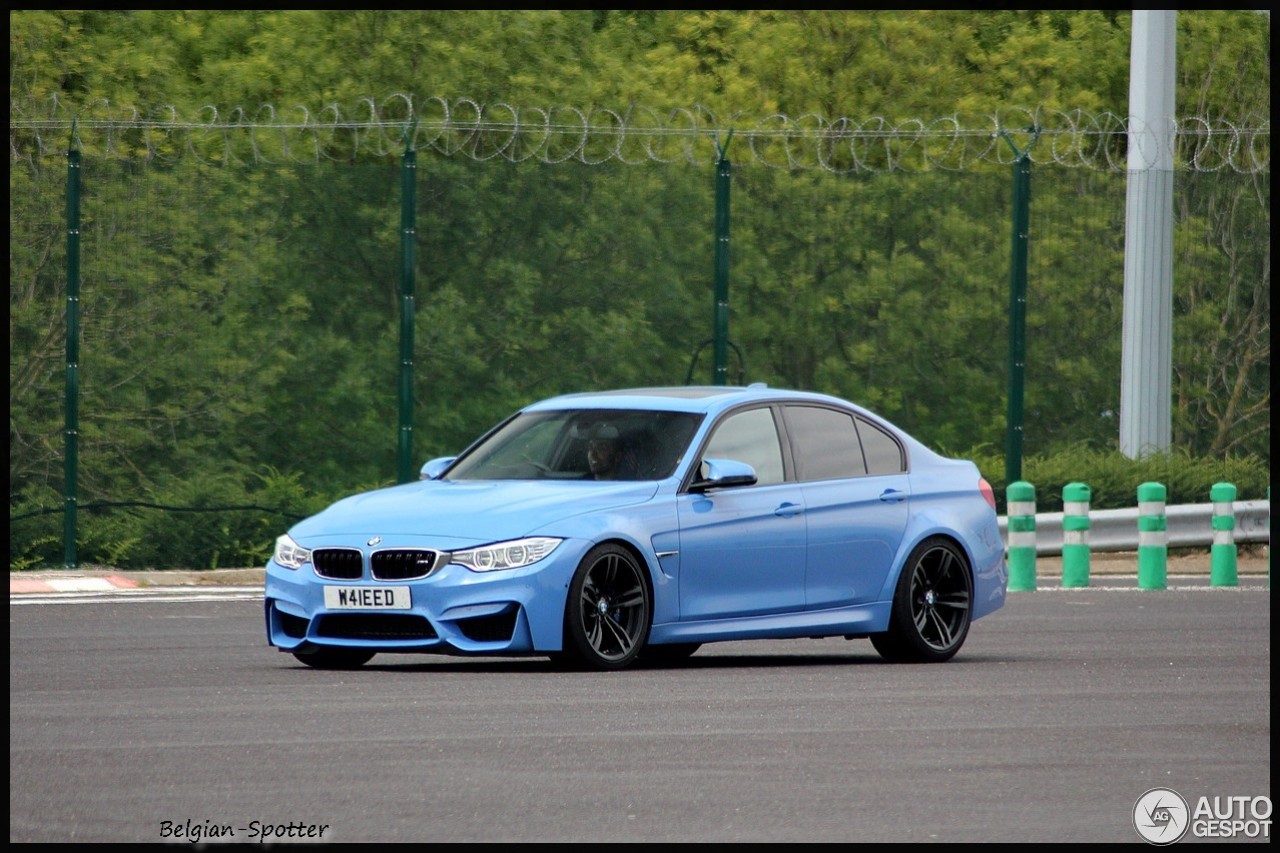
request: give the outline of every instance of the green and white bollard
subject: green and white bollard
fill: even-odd
[[[1037,588],[1036,567],[1036,514],[1035,489],[1029,482],[1018,481],[1009,485],[1006,490],[1007,504],[1009,591],[1033,591]]]
[[[1063,526],[1063,564],[1062,587],[1085,587],[1089,585],[1090,562],[1090,550],[1088,539],[1091,490],[1085,483],[1074,482],[1066,485],[1063,490],[1064,509]]]
[[[1167,489],[1163,484],[1148,481],[1137,488],[1138,504],[1138,583],[1140,589],[1165,589],[1167,585],[1167,522],[1166,511]]]
[[[1213,541],[1211,552],[1211,586],[1238,586],[1237,563],[1237,548],[1234,541],[1234,503],[1237,493],[1236,487],[1229,483],[1217,483],[1211,487]]]

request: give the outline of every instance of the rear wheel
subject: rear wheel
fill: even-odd
[[[565,623],[565,651],[576,662],[591,668],[605,670],[621,669],[631,664],[644,647],[650,626],[651,606],[648,582],[642,567],[630,552],[619,546],[607,544],[592,549],[581,562],[570,585]]]
[[[971,622],[972,584],[968,565],[963,553],[951,540],[937,537],[923,541],[914,550],[906,562],[896,588],[888,631],[871,635],[872,644],[884,658],[891,661],[927,663],[947,661],[956,654],[964,642]]]
[[[319,669],[355,669],[362,666],[374,657],[375,652],[358,649],[336,648],[323,647],[303,652],[292,652],[295,658],[308,666]]]

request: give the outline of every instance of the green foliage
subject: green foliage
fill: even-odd
[[[10,14],[11,102],[38,103],[55,94],[82,104],[99,99],[142,107],[289,109],[298,103],[319,110],[332,103],[403,93],[522,105],[595,105],[619,109],[635,103],[661,110],[701,105],[722,114],[915,118],[987,115],[1012,106],[1127,114],[1130,15],[1121,10],[617,10],[381,10],[20,10]],[[1187,114],[1269,115],[1269,16],[1246,10],[1179,10],[1178,105]]]
[[[170,568],[208,569],[265,565],[278,535],[297,519],[313,514],[346,493],[340,492],[316,493],[304,487],[300,473],[284,473],[267,467],[240,478],[228,475],[166,481],[144,495],[127,500],[82,501],[78,516],[77,562],[127,569]],[[60,565],[63,558],[61,501],[58,495],[32,487],[13,504],[10,571]]]
[[[279,509],[194,512],[120,506],[80,512],[79,559],[131,567],[257,565],[290,520],[345,494],[390,482],[396,469],[401,214],[398,158],[359,156],[336,142],[315,164],[288,165],[302,139],[288,130],[179,138],[144,128],[94,143],[83,153],[79,505],[144,501],[174,507],[256,506]],[[391,117],[410,95],[422,110],[462,97],[493,106],[710,110],[722,118],[808,115],[894,120],[987,117],[1017,107],[1127,114],[1129,14],[1123,11],[541,10],[20,10],[10,13],[11,119],[43,114],[54,97],[83,121],[128,112],[278,123],[298,104],[315,114],[373,97]],[[632,166],[599,154],[602,165],[476,160],[418,151],[415,268],[414,448],[418,460],[456,453],[487,427],[533,399],[568,391],[683,382],[695,349],[710,336],[714,207],[711,139],[696,139],[690,165],[681,139],[650,141],[666,162]],[[982,447],[987,478],[1002,470],[1006,388],[1010,172],[987,166],[961,172],[749,167],[733,141],[729,336],[744,354],[746,381],[832,392],[866,404],[936,447]],[[1095,499],[1124,505],[1139,481],[1167,479],[1172,501],[1200,502],[1218,479],[1257,492],[1269,464],[1269,175],[1179,171],[1175,190],[1174,455],[1139,467],[1103,452],[1118,432],[1125,175],[1054,167],[1046,156],[1033,169],[1025,419],[1026,477],[1048,489],[1093,476]],[[61,562],[66,304],[65,157],[54,150],[10,165],[11,568]],[[1269,21],[1252,11],[1179,11],[1179,109],[1233,120],[1269,116]],[[835,166],[883,165],[871,145],[827,152]],[[401,151],[398,128],[367,130],[363,151]],[[705,353],[692,381],[710,380]]]
[[[15,537],[11,535],[11,548],[10,571],[14,572],[41,568],[55,564],[62,549],[62,538],[61,534],[47,533],[30,537]]]

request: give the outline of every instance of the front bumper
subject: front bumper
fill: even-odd
[[[310,563],[293,571],[270,561],[266,564],[264,611],[268,643],[282,650],[304,652],[319,647],[359,648],[374,651],[461,654],[497,654],[542,653],[562,650],[565,603],[572,576],[590,543],[571,539],[563,541],[552,554],[530,567],[479,573],[451,563],[420,579],[397,581],[371,580],[367,553],[363,555],[364,566],[360,579],[336,580],[319,576]],[[373,590],[408,589],[410,600],[408,609],[356,608],[332,609],[325,604],[325,587],[341,587]]]

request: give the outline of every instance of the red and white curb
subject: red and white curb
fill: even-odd
[[[40,578],[10,578],[10,594],[41,594],[65,592],[99,592],[139,588],[139,582],[116,574],[102,577]]]

